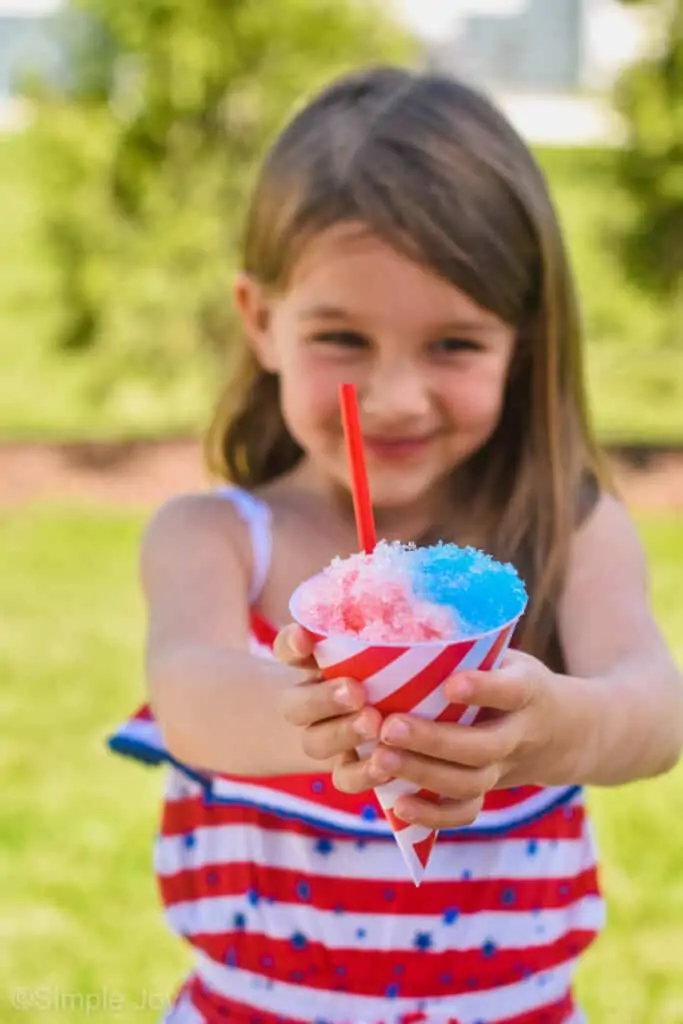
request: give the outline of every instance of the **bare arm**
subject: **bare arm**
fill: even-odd
[[[326,766],[303,753],[300,731],[285,722],[283,707],[286,691],[306,678],[307,672],[254,656],[249,652],[248,623],[249,538],[245,527],[230,504],[209,494],[177,498],[159,510],[145,534],[141,554],[141,574],[149,621],[146,660],[149,698],[170,752],[178,759],[197,768],[228,774],[264,775],[322,771]]]
[[[559,624],[571,685],[575,690],[579,727],[586,739],[585,756],[581,781],[597,785],[614,785],[661,773],[671,768],[680,756],[683,739],[683,683],[650,611],[646,564],[637,533],[621,503],[606,496],[573,542],[565,590],[561,601]]]

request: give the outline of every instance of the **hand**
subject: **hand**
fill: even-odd
[[[399,798],[394,812],[405,820],[434,828],[457,828],[475,821],[488,790],[528,784],[562,784],[571,781],[572,767],[583,740],[572,712],[570,681],[549,671],[538,659],[513,650],[506,655],[500,669],[491,671],[469,671],[454,675],[445,683],[446,693],[453,703],[474,705],[490,710],[483,720],[474,725],[439,723],[408,715],[389,715],[380,732],[381,743],[369,759],[393,775],[441,795],[442,802],[434,804],[411,795]]]
[[[375,709],[365,704],[365,694],[362,684],[351,679],[340,678],[330,681],[323,680],[312,656],[314,640],[306,630],[295,624],[281,630],[274,643],[274,655],[285,664],[307,670],[307,679],[284,693],[284,715],[289,723],[302,729],[302,747],[308,757],[321,762],[320,771],[332,769],[333,783],[343,792],[362,792],[390,779],[391,775],[367,759],[359,760],[355,748],[370,740],[377,740],[381,724],[381,715]]]

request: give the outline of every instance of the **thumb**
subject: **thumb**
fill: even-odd
[[[295,622],[284,627],[277,635],[274,642],[273,649],[276,658],[286,664],[296,667],[316,667],[312,654],[315,643],[314,637],[306,630]]]

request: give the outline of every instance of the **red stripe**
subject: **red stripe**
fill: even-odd
[[[399,985],[398,996],[418,999],[425,993],[455,995],[489,990],[518,982],[530,972],[541,972],[573,959],[595,939],[595,931],[575,928],[553,943],[523,949],[479,949],[439,952],[420,950],[386,952],[379,950],[332,949],[320,942],[305,941],[296,949],[290,941],[242,931],[228,931],[221,935],[200,933],[187,936],[195,946],[214,959],[277,981],[296,983],[318,990],[350,991],[357,995],[384,996],[389,985]],[[339,981],[338,967],[344,968],[343,980]],[[400,978],[394,969],[398,966],[403,969]]]
[[[487,654],[479,666],[479,671],[488,671],[493,667],[499,655],[506,645],[514,626],[511,626],[501,631]]]
[[[411,823],[404,820],[397,816],[392,809],[383,808],[383,812],[394,833],[399,832],[410,826]],[[412,795],[426,801],[435,804],[440,802],[440,796],[425,789],[421,789]]]
[[[261,1024],[308,1024],[310,1017],[304,1018],[272,1014],[268,1011],[233,1000],[228,1000],[206,988],[198,977],[189,979],[186,990],[194,1006],[204,1018],[207,1024],[222,1024],[226,1019],[235,1024],[253,1024],[257,1021]],[[562,1024],[569,1019],[574,1011],[574,1004],[569,992],[564,998],[551,1004],[542,1004],[535,1009],[517,1016],[493,1021],[489,1020],[488,1024]],[[390,1015],[390,1024],[427,1024],[429,1017],[422,1013],[407,1014],[399,1017],[392,1015],[389,1002],[388,1011]],[[451,1018],[444,1024],[461,1024],[456,1018]],[[385,1024],[381,1021],[374,1024]]]
[[[208,828],[229,825],[253,825],[271,832],[282,832],[309,837],[313,839],[326,837],[338,842],[355,842],[354,835],[340,835],[333,830],[249,806],[205,802],[202,796],[196,796],[165,803],[161,831],[162,836],[184,835],[198,828]],[[582,835],[585,821],[585,809],[581,803],[557,808],[535,821],[514,827],[504,834],[506,839],[520,838],[551,839],[576,839]],[[439,843],[465,843],[473,841],[471,836],[463,835],[452,836],[441,833]],[[494,791],[487,795],[486,806],[498,793]]]
[[[391,664],[406,652],[407,648],[369,647],[346,659],[321,669],[321,673],[325,679],[350,678],[361,682]]]
[[[377,915],[441,915],[454,907],[459,914],[472,914],[482,911],[525,913],[539,909],[565,909],[584,897],[599,895],[597,871],[595,865],[573,876],[545,879],[521,879],[507,878],[434,881],[427,877],[418,891],[410,880],[353,879],[316,875],[305,872],[241,862],[226,865],[219,862],[199,868],[191,868],[157,878],[162,898],[167,907],[197,899],[239,896],[251,890],[258,891],[259,900],[272,900],[276,905],[301,904],[300,886],[305,883],[310,906],[321,911],[335,911],[343,901],[346,913]]]
[[[255,611],[251,611],[250,616],[250,628],[254,637],[259,643],[269,647],[273,646],[278,631],[270,622]]]
[[[432,833],[419,842],[413,845],[413,848],[418,859],[425,868],[427,865],[437,837],[437,832],[433,831]]]
[[[388,695],[375,705],[382,715],[408,711],[414,708],[448,677],[475,642],[450,645],[438,655],[424,668],[398,689]]]

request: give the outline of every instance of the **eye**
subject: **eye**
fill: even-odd
[[[364,348],[368,346],[369,342],[364,336],[356,332],[350,331],[339,330],[316,333],[313,337],[313,342],[346,348]]]
[[[452,354],[470,352],[483,352],[484,346],[481,342],[470,339],[450,337],[441,339],[434,343],[432,347],[437,354]]]

